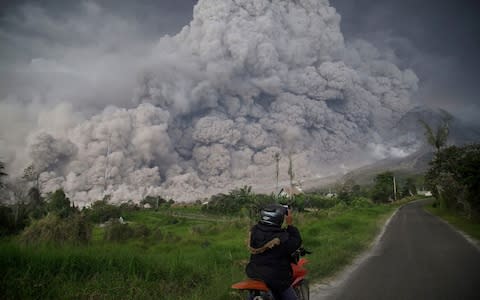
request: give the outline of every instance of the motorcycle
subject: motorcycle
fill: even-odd
[[[291,255],[293,260],[291,264],[293,272],[293,281],[291,285],[296,293],[299,300],[309,300],[309,287],[308,280],[306,277],[308,271],[305,267],[308,261],[304,256],[311,253],[303,248],[300,248]],[[233,284],[231,287],[236,290],[247,292],[247,300],[274,300],[273,296],[266,284],[263,281],[254,279],[246,279],[246,280]]]

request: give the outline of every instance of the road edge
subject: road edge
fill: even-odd
[[[438,219],[442,222],[448,226],[454,231],[459,234],[465,239],[466,239],[468,243],[472,245],[476,250],[480,252],[480,241],[474,238],[465,232],[458,228],[439,216],[438,216],[423,208],[424,211],[434,217]]]
[[[353,272],[359,268],[363,264],[371,257],[374,255],[379,247],[380,241],[384,235],[388,226],[393,218],[397,213],[404,205],[402,205],[394,210],[389,217],[384,223],[382,228],[375,238],[366,250],[356,256],[352,263],[331,277],[323,280],[325,281],[313,285],[310,289],[311,299],[316,299],[318,300],[325,299],[331,295],[345,282],[349,279]],[[415,202],[420,201],[418,200],[404,204],[406,205]]]

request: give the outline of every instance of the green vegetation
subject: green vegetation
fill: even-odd
[[[480,222],[477,220],[472,220],[472,219],[454,212],[455,211],[446,210],[442,209],[438,206],[434,207],[430,205],[426,205],[424,208],[433,214],[438,216],[445,220],[452,225],[472,237],[480,241]]]
[[[434,207],[439,206],[442,211],[449,211],[456,214],[465,215],[468,219],[477,220],[480,218],[480,201],[478,196],[480,193],[480,164],[480,143],[462,146],[447,146],[449,130],[449,123],[452,118],[447,112],[443,112],[443,124],[437,127],[436,133],[425,121],[420,120],[425,129],[425,136],[429,144],[436,149],[435,155],[425,176],[425,184],[432,192],[436,199],[434,203]]]
[[[158,210],[130,210],[123,213],[125,225],[115,219],[95,226],[87,243],[70,242],[64,238],[44,238],[48,241],[63,241],[58,243],[44,243],[32,245],[22,242],[26,235],[44,236],[46,231],[42,233],[31,233],[32,228],[38,228],[38,222],[61,222],[66,219],[53,214],[29,226],[21,236],[4,239],[0,242],[0,267],[2,271],[0,282],[0,293],[7,299],[51,298],[162,299],[231,299],[239,296],[230,290],[231,284],[244,278],[244,267],[249,257],[245,242],[251,221],[248,217],[239,215],[226,219],[202,211],[202,205],[192,204],[187,207],[181,206],[164,207]],[[350,205],[340,202],[328,209],[296,213],[295,222],[302,232],[305,246],[314,253],[309,256],[311,278],[319,278],[331,275],[352,260],[354,256],[367,247],[378,230],[381,223],[396,207],[391,205],[376,205],[366,199],[355,199]],[[81,218],[81,214],[74,214],[68,218]]]
[[[202,206],[202,211],[208,213],[226,215],[238,215],[245,214],[252,218],[257,215],[260,208],[264,205],[272,202],[272,196],[262,195],[253,193],[250,186],[244,186],[244,187],[230,191],[229,194],[218,194],[211,197],[208,203]]]
[[[70,200],[67,198],[63,190],[60,189],[52,193],[48,196],[48,211],[60,217],[61,218],[66,218],[76,213],[77,212],[75,208],[71,206]]]
[[[20,235],[19,240],[22,244],[35,245],[44,244],[44,243],[57,245],[66,244],[86,244],[90,241],[92,233],[92,225],[85,220],[81,215],[77,214],[71,216],[67,219],[54,214],[50,214],[43,218],[32,222]]]
[[[447,112],[441,109],[442,117],[442,124],[438,126],[435,131],[428,123],[423,120],[419,120],[425,130],[425,136],[428,143],[435,149],[437,153],[444,147],[447,145],[447,141],[449,133],[449,123],[453,117]]]
[[[376,188],[362,187],[350,179],[336,186],[334,193],[311,193],[296,195],[294,199],[256,194],[247,186],[232,190],[227,194],[214,195],[205,203],[179,204],[156,195],[148,196],[138,204],[131,201],[118,205],[110,204],[108,196],[82,209],[75,207],[61,189],[43,196],[38,188],[38,175],[33,165],[25,171],[26,185],[8,186],[16,201],[10,205],[0,205],[0,269],[0,294],[6,299],[52,298],[57,299],[85,298],[122,299],[240,299],[240,295],[230,289],[231,284],[245,278],[244,268],[250,257],[245,244],[250,226],[256,222],[261,207],[274,201],[292,205],[295,212],[295,222],[302,234],[305,247],[313,252],[309,258],[310,278],[314,280],[333,275],[369,245],[382,223],[399,204],[389,204],[386,198],[374,202],[370,200]],[[413,182],[407,190],[412,190]]]
[[[386,202],[390,200],[395,198],[394,193],[393,186],[394,174],[391,172],[384,172],[376,176],[374,180],[375,184],[372,193],[372,199],[376,202]]]
[[[434,147],[436,152],[429,169],[425,175],[425,185],[432,191],[433,195],[436,199],[432,206],[426,206],[427,210],[444,219],[461,230],[475,238],[480,239],[480,152],[480,143],[461,146],[447,146],[447,140],[449,132],[449,127],[448,123],[451,118],[448,114],[444,113],[443,124],[437,128],[436,134],[426,122],[422,121],[421,122],[425,128],[425,133],[428,143]]]
[[[411,177],[407,178],[405,183],[401,191],[401,197],[406,197],[413,196],[417,194],[417,190],[415,182],[415,179]]]
[[[92,206],[86,208],[83,210],[85,214],[87,219],[91,222],[96,223],[102,223],[106,222],[111,219],[116,219],[120,217],[122,213],[122,209],[118,206],[108,203],[107,199],[103,200],[96,201],[90,205]]]
[[[311,249],[313,253],[309,258],[311,262],[309,269],[313,278],[322,278],[330,276],[352,261],[355,256],[368,247],[381,225],[394,209],[394,206],[384,205],[373,205],[369,207],[361,207],[353,208],[340,205],[339,206],[328,210],[322,211],[317,214],[305,216],[304,224],[300,223],[299,226],[302,231],[305,246]]]
[[[3,177],[6,177],[8,174],[4,172],[4,167],[5,169],[3,162],[0,161],[0,189],[4,188]]]
[[[475,219],[480,217],[480,183],[480,144],[473,144],[460,147],[455,146],[451,146],[438,151],[434,159],[430,164],[431,166],[426,175],[426,184],[438,201],[434,204],[445,210],[449,210],[456,213],[465,215],[469,218]]]

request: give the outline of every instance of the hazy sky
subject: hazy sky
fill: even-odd
[[[132,199],[146,193],[163,193],[169,197],[197,197],[213,193],[241,180],[269,187],[273,152],[294,153],[299,178],[322,177],[380,159],[405,156],[421,147],[423,136],[414,123],[420,111],[432,121],[436,118],[430,111],[412,108],[419,104],[447,109],[462,120],[480,127],[477,78],[479,25],[475,18],[476,6],[473,2],[422,1],[332,0],[333,9],[323,0],[296,0],[292,3],[251,0],[204,0],[195,7],[196,1],[111,0],[49,1],[4,1],[0,10],[0,157],[9,168],[9,173],[20,172],[32,161],[37,162],[44,190],[49,192],[62,187],[76,199],[87,202],[107,191],[116,199]]]
[[[447,1],[443,0],[330,0],[331,4],[336,8],[342,17],[341,26],[347,40],[358,37],[370,41],[380,48],[392,48],[402,62],[398,64],[414,69],[420,79],[420,89],[417,95],[419,101],[434,106],[440,106],[453,112],[467,121],[479,123],[477,116],[480,112],[479,96],[480,88],[477,72],[480,68],[480,22],[477,17],[480,7],[479,1],[473,0]],[[44,8],[46,13],[54,17],[67,18],[78,11],[79,1],[2,1],[0,16],[0,68],[3,84],[11,84],[13,77],[4,75],[11,65],[22,61],[26,62],[36,57],[49,54],[42,52],[51,49],[41,44],[42,32],[32,32],[31,27],[24,27],[21,21],[21,10],[31,6]],[[191,20],[195,0],[160,0],[121,1],[107,0],[98,2],[115,16],[120,16],[132,25],[136,26],[133,33],[139,41],[152,41],[167,33],[172,34],[176,33]],[[72,46],[80,42],[77,35],[71,41],[67,35],[61,40],[50,41],[65,46]],[[31,46],[27,47],[23,39],[31,39]]]
[[[480,87],[478,77],[478,71],[480,67],[480,22],[478,15],[480,8],[480,2],[475,0],[446,1],[442,0],[405,0],[401,1],[389,0],[331,0],[332,5],[336,7],[342,17],[342,29],[347,37],[359,37],[373,42],[378,46],[390,46],[415,71],[421,80],[420,85],[421,90],[418,96],[422,102],[434,105],[439,105],[460,114],[465,118],[479,124],[478,117],[480,110]]]

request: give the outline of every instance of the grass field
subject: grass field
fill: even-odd
[[[438,216],[445,220],[452,225],[470,236],[474,238],[478,241],[480,241],[480,220],[472,219],[467,218],[466,216],[460,215],[454,212],[440,209],[440,207],[434,207],[431,205],[426,205],[425,209],[433,214]]]
[[[208,299],[241,299],[229,289],[231,284],[244,278],[244,267],[249,257],[245,244],[250,223],[246,218],[221,218],[204,214],[190,208],[188,211],[184,209],[171,209],[167,211],[137,211],[123,217],[132,224],[143,224],[151,230],[147,237],[132,239],[121,243],[103,241],[104,228],[95,227],[91,244],[83,246],[21,246],[15,238],[0,240],[0,294],[3,299]],[[294,223],[300,229],[306,248],[313,252],[309,257],[310,278],[314,280],[330,276],[347,264],[371,242],[383,222],[396,207],[389,205],[374,205],[370,207],[337,207],[327,210],[297,214]]]

